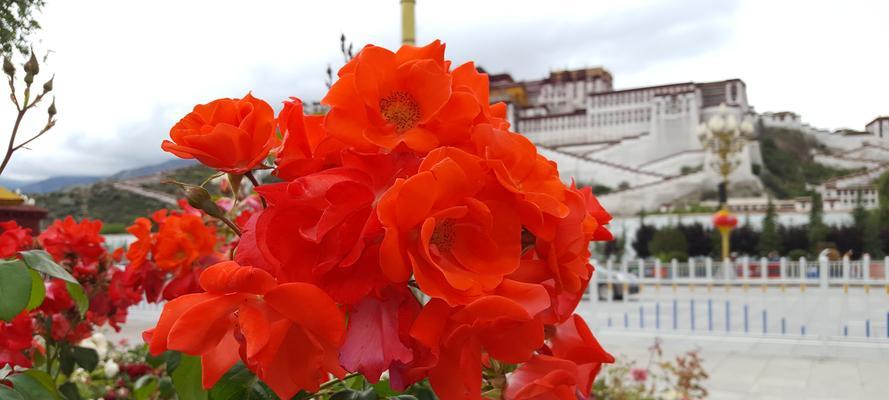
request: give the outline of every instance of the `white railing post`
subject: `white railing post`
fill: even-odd
[[[750,270],[749,260],[749,256],[745,256],[742,262],[742,277],[744,284],[748,283],[749,276]]]
[[[887,283],[888,286],[889,284],[889,256],[885,256],[887,257],[884,257],[884,279]]]
[[[863,273],[862,279],[865,284],[870,280],[871,258],[869,254],[864,254],[862,261],[862,275]]]
[[[712,280],[713,276],[713,271],[712,258],[708,256],[705,260],[705,274],[708,281]]]
[[[726,258],[722,260],[723,273],[724,280],[726,281],[730,280],[729,269],[734,267],[732,261],[728,258]]]
[[[768,262],[767,258],[763,257],[760,260],[760,278],[762,282],[763,286],[767,284],[768,274]]]
[[[657,282],[661,281],[663,277],[662,275],[663,275],[662,267],[660,259],[655,258],[654,263],[654,272]]]
[[[629,266],[628,260],[624,259],[622,259],[621,262],[621,267],[622,271],[627,271],[625,272],[629,277],[629,272],[628,264]],[[637,275],[638,277],[638,272]]]
[[[781,257],[779,263],[779,268],[780,278],[783,284],[787,277],[787,260],[785,257]]]
[[[799,277],[801,284],[805,284],[807,275],[807,262],[805,257],[800,257],[798,261],[798,269]]]
[[[639,274],[639,279],[641,280],[645,278],[646,277],[645,272],[645,263],[644,259],[640,258],[638,262]]]
[[[689,257],[687,263],[689,271],[689,277],[693,280],[695,279],[696,275],[696,266],[695,262],[693,258]]]
[[[827,258],[819,258],[819,272],[820,288],[824,289],[828,288],[829,280],[828,282],[829,268],[829,262]]]
[[[671,279],[674,283],[678,277],[678,260],[674,258],[671,261]]]
[[[851,264],[850,259],[848,255],[844,255],[842,259],[842,268],[841,272],[842,276],[842,281],[844,284],[848,284],[850,276]]]

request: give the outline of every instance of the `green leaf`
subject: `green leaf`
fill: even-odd
[[[32,269],[27,270],[31,276],[31,290],[29,302],[26,308],[30,311],[40,306],[45,298],[45,289],[44,280],[40,273]]]
[[[67,282],[66,285],[67,290],[75,304],[80,315],[84,316],[89,307],[89,300],[86,295],[83,289],[79,284]]]
[[[181,360],[172,374],[173,384],[180,399],[199,400],[208,400],[208,393],[203,390],[201,380],[201,360],[199,356],[193,356],[182,354]]]
[[[85,370],[89,372],[93,371],[98,366],[99,358],[96,350],[84,347],[74,346],[72,349],[72,356],[75,362]]]
[[[151,375],[144,375],[137,380],[134,385],[134,395],[136,400],[144,400],[149,399],[156,390],[158,386],[158,381],[156,377]]]
[[[375,388],[369,388],[360,393],[358,400],[377,400],[379,397],[374,389]]]
[[[400,393],[391,388],[391,387],[388,379],[382,379],[375,384],[373,384],[373,388],[376,394],[382,397],[390,397],[398,395]]]
[[[68,272],[64,268],[54,261],[50,254],[43,250],[31,250],[29,251],[21,251],[19,253],[24,261],[30,268],[56,278],[64,280],[68,282],[78,284],[78,281]]]
[[[407,394],[403,394],[399,395],[393,396],[388,397],[389,400],[418,400],[416,396],[411,395]]]
[[[144,354],[145,362],[155,369],[159,367],[166,362],[165,354],[161,353],[160,355],[156,356],[151,355],[149,351]]]
[[[59,350],[60,368],[61,372],[70,377],[74,369],[75,361],[70,347],[65,343],[61,343],[60,346],[62,346]]]
[[[31,369],[21,373],[6,378],[12,382],[16,392],[19,392],[25,399],[32,400],[63,400],[56,388],[50,376],[45,372],[39,370]]]
[[[378,396],[372,387],[363,391],[359,391],[351,389],[346,389],[342,391],[336,393],[331,396],[329,400],[377,400]]]
[[[247,397],[247,393],[251,390],[251,386],[256,382],[256,376],[241,362],[239,362],[229,370],[209,391],[209,397],[214,400],[227,400],[242,399]]]
[[[162,399],[168,399],[173,397],[175,393],[175,389],[172,382],[171,378],[169,376],[165,376],[160,379],[159,384],[159,392]]]
[[[346,389],[333,394],[330,398],[330,400],[358,400],[359,396],[361,392],[351,389]]]
[[[171,372],[175,371],[181,361],[182,355],[181,353],[174,351],[167,351],[163,354],[166,359],[167,367],[167,371],[171,373]]]
[[[68,400],[82,400],[82,397],[81,397],[77,387],[73,382],[66,382],[59,387],[59,392]]]
[[[18,260],[0,262],[0,319],[10,321],[28,306],[31,293],[31,277],[24,263]]]
[[[27,400],[20,393],[0,383],[0,400]]]

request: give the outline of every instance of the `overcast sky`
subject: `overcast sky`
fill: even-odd
[[[38,52],[53,51],[42,71],[56,72],[55,89],[59,111],[59,125],[27,151],[18,152],[4,178],[35,179],[59,175],[99,175],[171,159],[159,148],[171,125],[197,104],[221,97],[239,97],[250,91],[276,106],[289,95],[317,101],[324,94],[324,71],[328,63],[339,66],[338,36],[344,31],[358,49],[367,42],[396,49],[400,42],[400,12],[398,0],[314,1],[140,1],[48,0],[40,21],[45,28],[36,35]],[[860,129],[875,116],[889,114],[889,30],[887,1],[757,1],[711,0],[617,1],[417,0],[418,41],[424,43],[439,37],[448,44],[448,57],[458,62],[474,60],[491,72],[507,71],[521,79],[538,79],[557,69],[602,65],[612,72],[616,89],[689,81],[707,81],[741,77],[747,84],[749,100],[758,111],[793,110],[815,126],[831,129],[845,127]],[[11,104],[0,103],[0,131],[5,136],[12,125]],[[46,121],[42,110],[29,120]],[[37,129],[37,122],[25,125],[25,133]]]

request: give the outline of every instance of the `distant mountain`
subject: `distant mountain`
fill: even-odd
[[[31,181],[26,181],[4,178],[0,178],[0,186],[13,190],[33,182]]]
[[[45,193],[60,190],[68,187],[89,184],[91,184],[104,178],[100,176],[58,176],[23,185],[19,189],[24,193]]]
[[[121,171],[107,177],[109,179],[118,180],[144,176],[166,171],[183,168],[197,164],[197,161],[192,159],[180,159],[176,158],[162,163],[126,170]]]
[[[123,170],[108,176],[61,176],[48,178],[37,182],[29,182],[0,178],[0,185],[8,188],[12,190],[19,189],[24,193],[39,194],[53,192],[65,189],[74,186],[88,185],[103,180],[120,180],[144,176],[195,165],[197,161],[193,160],[173,159],[157,164],[130,169]]]

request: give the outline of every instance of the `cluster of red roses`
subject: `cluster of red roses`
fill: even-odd
[[[127,283],[132,287],[141,288],[148,302],[156,302],[162,297],[169,300],[190,293],[199,292],[198,278],[203,268],[222,260],[218,245],[219,239],[214,225],[206,223],[200,212],[183,203],[181,211],[160,210],[152,214],[151,218],[140,217],[126,230],[137,238],[127,249],[126,256],[129,263],[126,268]]]
[[[586,397],[602,363],[614,361],[595,339],[581,317],[572,314],[591,280],[589,242],[612,238],[605,226],[611,218],[591,193],[562,183],[555,164],[537,153],[534,145],[520,134],[509,131],[504,103],[489,105],[488,78],[470,62],[455,68],[444,57],[444,45],[437,41],[423,47],[404,46],[396,52],[369,45],[338,72],[339,78],[322,102],[331,108],[326,115],[304,115],[299,99],[288,100],[276,118],[270,105],[248,94],[242,99],[220,99],[197,107],[173,127],[162,148],[183,158],[194,158],[235,178],[261,167],[271,152],[275,155],[275,175],[285,181],[255,188],[269,206],[252,215],[244,226],[233,259],[204,269],[198,280],[204,292],[181,296],[167,303],[156,327],[144,333],[152,354],[171,349],[202,357],[204,387],[210,387],[239,359],[283,399],[303,390],[314,391],[332,374],[341,378],[348,372],[358,372],[374,383],[387,370],[392,387],[400,390],[426,377],[441,399],[480,398],[483,389],[501,391],[507,399]],[[175,261],[196,254],[177,250]]]
[[[34,240],[29,229],[22,228],[13,221],[0,223],[0,258],[15,257],[18,252],[39,246],[44,249],[80,283],[90,304],[83,317],[81,316],[64,280],[49,277],[45,282],[45,298],[38,307],[30,311],[25,310],[9,323],[0,322],[0,365],[9,364],[27,367],[31,365],[34,350],[40,351],[40,345],[33,342],[34,334],[57,341],[77,343],[91,335],[95,327],[108,324],[117,330],[126,320],[128,307],[141,300],[140,290],[129,285],[123,270],[115,267],[123,252],[109,253],[104,246],[104,238],[99,234],[102,223],[96,220],[84,220],[77,223],[71,216],[61,220],[56,220]]]

